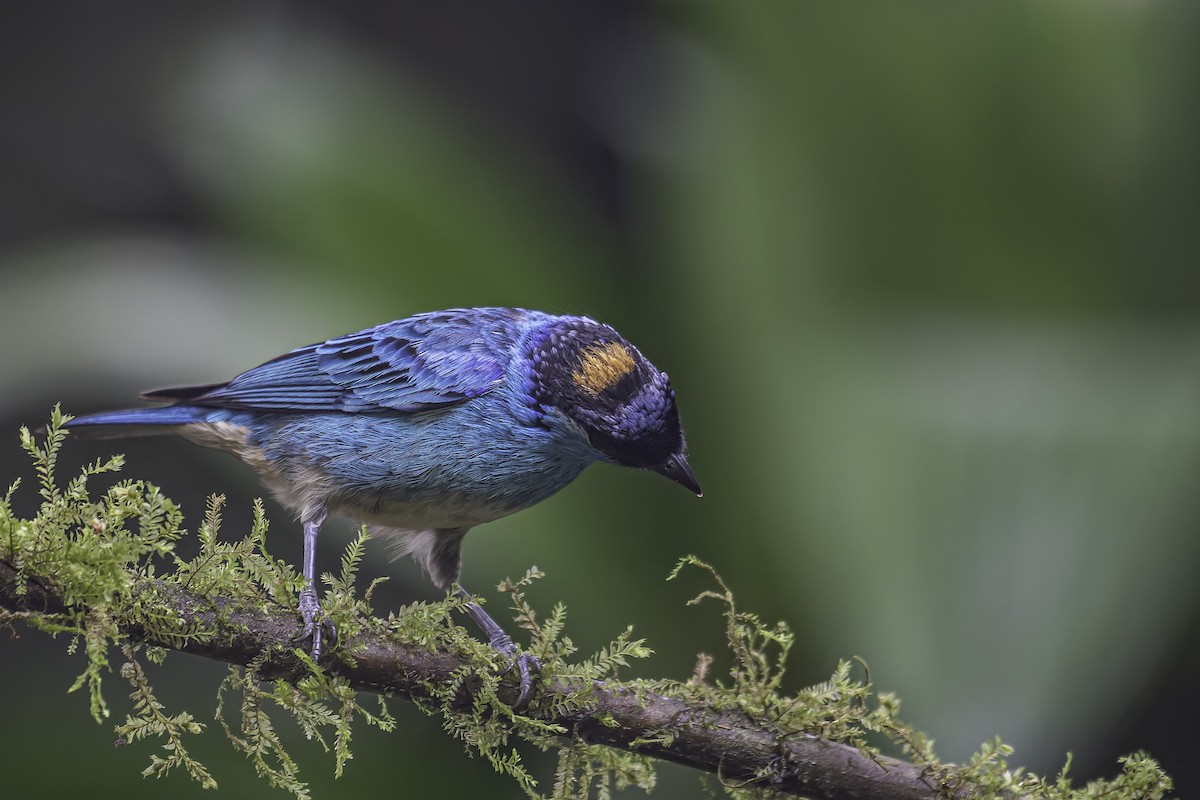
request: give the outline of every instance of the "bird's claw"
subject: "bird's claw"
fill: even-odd
[[[534,675],[540,675],[541,667],[540,660],[534,655],[527,653],[517,653],[512,659],[509,670],[514,666],[518,668],[520,676],[520,689],[518,698],[514,708],[519,709],[524,708],[530,692]]]
[[[540,661],[534,655],[519,652],[511,637],[489,616],[470,594],[456,584],[454,588],[457,595],[466,601],[464,610],[487,636],[490,647],[508,659],[506,673],[517,667],[520,677],[520,692],[513,709],[523,708],[529,696],[534,676],[540,673],[541,667]]]
[[[513,640],[506,633],[489,638],[489,646],[508,658],[509,664],[504,673],[517,669],[520,677],[520,691],[513,709],[520,709],[524,707],[528,699],[532,686],[534,676],[540,674],[541,668],[540,660],[532,654],[519,652]]]
[[[310,651],[314,660],[319,660],[322,650],[323,634],[327,635],[330,641],[335,642],[337,637],[337,631],[332,621],[322,616],[318,598],[315,590],[310,586],[301,591],[298,597],[299,608],[304,622],[304,626],[300,633],[292,640],[297,643],[311,641]],[[323,617],[318,621],[318,615]]]

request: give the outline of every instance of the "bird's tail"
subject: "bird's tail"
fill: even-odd
[[[106,437],[121,436],[139,436],[172,433],[176,426],[205,421],[212,410],[193,406],[179,405],[103,412],[76,417],[64,426],[75,431]]]

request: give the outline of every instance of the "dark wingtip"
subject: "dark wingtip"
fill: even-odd
[[[144,391],[139,395],[140,399],[159,402],[170,401],[182,401],[191,400],[226,386],[228,382],[220,382],[210,384],[169,387]]]

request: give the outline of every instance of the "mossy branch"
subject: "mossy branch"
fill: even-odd
[[[389,731],[395,724],[382,697],[401,697],[442,718],[445,729],[517,781],[530,797],[542,798],[511,740],[560,753],[552,798],[607,797],[614,786],[653,787],[656,758],[707,771],[731,797],[789,794],[822,800],[1011,797],[1075,800],[1087,797],[1162,799],[1172,782],[1147,755],[1128,756],[1119,777],[1073,789],[1066,768],[1052,781],[1007,765],[1011,749],[998,741],[986,745],[964,766],[938,762],[929,739],[899,719],[899,700],[851,677],[853,663],[843,661],[829,681],[788,695],[782,687],[791,631],[736,608],[733,594],[712,567],[690,556],[678,564],[708,571],[716,587],[691,601],[715,600],[722,607],[733,664],[727,680],[710,680],[711,658],[701,655],[692,680],[622,681],[620,669],[651,651],[627,629],[592,657],[575,662],[561,604],[542,620],[524,596],[538,571],[501,586],[543,667],[543,678],[524,709],[514,710],[518,690],[499,654],[454,624],[461,600],[416,603],[380,619],[370,608],[374,582],[360,592],[355,581],[367,534],[348,545],[338,575],[325,574],[323,609],[340,631],[340,645],[318,664],[293,642],[299,628],[295,596],[303,581],[292,567],[270,556],[266,545],[267,519],[258,503],[248,535],[232,542],[219,536],[222,501],[214,497],[198,530],[199,553],[188,561],[174,553],[174,543],[183,533],[181,512],[150,483],[123,480],[94,501],[88,493],[88,478],[121,468],[120,457],[92,464],[62,488],[53,475],[66,417],[55,410],[43,444],[23,428],[20,443],[34,460],[42,503],[34,519],[16,518],[10,502],[19,482],[0,497],[0,626],[21,622],[48,633],[71,635],[71,653],[83,642],[87,665],[72,689],[87,688],[97,722],[110,715],[101,689],[114,645],[125,659],[119,673],[132,685],[133,710],[116,729],[123,741],[157,738],[164,743],[143,774],[158,777],[179,769],[207,788],[217,781],[187,750],[187,739],[205,728],[187,711],[169,715],[155,696],[142,661],[160,664],[171,649],[233,664],[217,692],[217,716],[234,747],[245,754],[265,781],[302,799],[310,796],[296,763],[284,749],[268,708],[284,709],[307,736],[334,753],[337,775],[351,756],[352,724],[356,719]],[[906,761],[882,755],[868,739],[889,738]],[[362,690],[380,695],[380,709],[371,712],[357,701]],[[226,707],[238,709],[240,720],[228,721]]]
[[[589,686],[589,708],[539,715],[536,709],[553,709],[578,696],[582,687],[553,683],[540,686],[527,712],[584,740],[671,761],[720,775],[724,781],[749,786],[760,782],[776,791],[814,798],[929,799],[945,796],[922,768],[887,757],[869,757],[854,747],[807,736],[786,738],[744,716],[634,688]],[[292,641],[298,629],[294,614],[241,607],[230,598],[199,595],[181,587],[159,581],[145,581],[134,587],[135,597],[177,612],[181,623],[210,631],[207,637],[177,640],[135,624],[120,632],[131,640],[245,666],[270,653],[257,669],[260,678],[296,684],[310,675],[310,663],[299,656]],[[361,633],[343,644],[354,660],[325,665],[328,672],[343,677],[351,688],[408,699],[433,699],[432,687],[459,684],[454,707],[469,712],[475,701],[474,681],[457,681],[472,665],[460,656],[400,642],[384,635]],[[35,583],[25,583],[11,563],[0,561],[0,605],[12,613],[56,616],[74,613],[57,593]],[[508,683],[500,689],[500,698],[514,703],[518,688]]]

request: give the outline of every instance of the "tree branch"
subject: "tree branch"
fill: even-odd
[[[592,692],[596,707],[589,711],[545,718],[589,742],[635,752],[713,773],[728,783],[753,785],[821,800],[917,800],[940,796],[919,766],[884,757],[872,759],[853,747],[808,736],[787,739],[745,717],[650,693],[597,687]],[[293,653],[292,637],[297,633],[297,621],[291,614],[238,607],[228,599],[200,596],[171,583],[146,581],[137,590],[176,609],[185,621],[216,632],[203,640],[167,641],[142,628],[123,631],[135,640],[243,666],[270,649],[274,654],[261,670],[263,677],[295,682],[309,673],[306,664]],[[342,644],[354,655],[354,667],[330,660],[324,667],[346,679],[353,688],[409,699],[428,697],[427,684],[446,684],[465,662],[451,653],[430,651],[380,636],[364,635]],[[27,582],[22,593],[18,593],[19,575],[12,565],[0,559],[0,609],[27,614],[62,614],[70,611],[53,589]],[[535,689],[545,701],[570,692],[572,687],[545,681]],[[464,686],[460,699],[463,709],[470,708],[472,686]],[[506,701],[517,699],[515,686]]]

